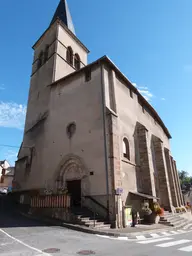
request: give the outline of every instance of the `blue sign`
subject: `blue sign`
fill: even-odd
[[[116,190],[116,194],[119,195],[123,193],[123,188],[117,188]]]

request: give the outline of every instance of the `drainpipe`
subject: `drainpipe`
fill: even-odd
[[[105,162],[106,180],[106,187],[107,201],[108,217],[108,221],[109,219],[109,214],[110,216],[109,209],[109,178],[108,155],[107,145],[106,128],[106,114],[105,97],[105,91],[104,74],[104,70],[103,65],[100,61],[101,75],[101,85],[102,103],[102,110],[103,124],[103,128],[104,144]]]

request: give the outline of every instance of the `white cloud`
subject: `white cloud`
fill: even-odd
[[[151,101],[151,99],[155,97],[150,91],[148,87],[146,86],[139,86],[135,83],[133,83],[131,84],[137,88],[137,89],[147,101]]]
[[[144,86],[139,86],[139,89],[144,90],[148,90],[148,87]]]
[[[138,87],[138,90],[147,101],[150,101],[153,96],[153,94],[147,89],[149,88],[145,89],[139,89]]]
[[[144,86],[139,86],[135,83],[132,83],[133,87],[134,85],[142,95],[147,101],[150,101],[153,96],[153,94],[149,91],[148,87]]]
[[[26,112],[26,106],[24,105],[19,104],[11,102],[0,102],[0,126],[3,127],[12,128],[23,129],[25,120]]]
[[[165,98],[161,98],[162,102],[163,101],[167,100]]]

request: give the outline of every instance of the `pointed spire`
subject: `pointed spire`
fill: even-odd
[[[68,7],[67,0],[60,0],[60,2],[58,6],[54,15],[50,24],[51,25],[55,22],[57,18],[61,20],[68,28],[68,29],[72,31],[75,36],[75,31],[71,15]]]

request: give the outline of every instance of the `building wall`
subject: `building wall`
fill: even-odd
[[[50,187],[55,187],[57,173],[59,168],[62,168],[61,163],[68,155],[78,156],[82,161],[86,167],[88,175],[86,183],[90,185],[84,189],[84,194],[96,196],[106,195],[106,181],[105,162],[103,130],[102,108],[101,93],[101,79],[100,68],[99,68],[92,70],[91,79],[89,82],[85,82],[85,78],[84,74],[75,74],[70,80],[58,82],[58,85],[53,85],[51,89],[51,94],[49,106],[49,114],[42,129],[38,134],[44,134],[44,141],[41,146],[40,139],[42,135],[32,137],[37,139],[38,143],[38,150],[36,147],[36,153],[33,158],[31,170],[27,178],[23,179],[22,188],[32,189],[37,188],[44,188],[49,184]],[[67,125],[72,122],[76,122],[76,132],[70,141],[66,132]],[[90,171],[94,173],[94,175],[90,175]],[[99,197],[98,200],[103,201]]]
[[[71,46],[74,54],[77,53],[79,54],[81,60],[84,65],[87,65],[87,51],[81,46],[82,45],[73,38],[63,26],[59,25],[58,30],[58,40],[63,43],[66,47]]]
[[[75,56],[76,52],[79,56],[81,60],[81,68],[87,65],[87,53],[81,46],[69,33],[64,27],[58,24],[57,30],[58,28],[57,37],[57,51],[56,49],[57,55],[56,59],[55,76],[55,80],[57,80],[77,70],[74,68],[74,64],[73,62],[73,66],[66,63],[66,57],[67,47],[71,47]]]
[[[47,111],[48,107],[50,92],[48,85],[54,82],[54,73],[56,45],[57,45],[56,41],[57,33],[57,26],[55,25],[49,29],[35,47],[34,52],[34,57],[32,67],[32,73],[28,98],[27,113],[26,115],[25,130],[26,131],[32,127],[43,114]],[[38,61],[40,52],[44,52],[47,45],[49,45],[48,60],[38,69],[37,64],[38,66]]]
[[[47,146],[46,135],[48,118],[50,118],[50,102],[51,88],[49,85],[55,81],[75,71],[74,67],[67,63],[66,58],[66,46],[72,46],[74,53],[78,53],[84,65],[87,64],[87,51],[83,49],[81,45],[74,39],[66,29],[56,22],[45,33],[37,42],[34,47],[34,58],[32,68],[32,73],[29,92],[24,136],[23,140],[23,144],[18,156],[19,159],[17,163],[15,179],[19,180],[18,186],[24,188],[32,187],[37,188],[41,187],[44,178],[41,170],[44,168],[44,164],[42,160],[44,151],[42,150]],[[47,45],[49,45],[48,60],[39,68],[37,68],[38,59],[40,53],[45,51]],[[30,186],[27,185],[33,169],[32,177],[36,175],[36,182],[30,184]],[[33,158],[32,167],[29,166]]]
[[[121,162],[120,165],[122,180],[122,185],[123,191],[122,200],[125,204],[129,202],[128,195],[130,191],[136,192],[137,191],[156,196],[156,192],[158,191],[156,179],[157,172],[159,172],[158,179],[163,176],[166,182],[165,184],[166,190],[165,195],[168,199],[167,206],[169,207],[172,203],[166,163],[163,148],[170,149],[169,139],[160,125],[154,118],[148,109],[140,104],[137,94],[130,92],[131,87],[127,84],[116,74],[112,76],[110,68],[105,65],[104,75],[106,98],[106,106],[113,111],[114,111],[117,116],[119,129],[120,157]],[[122,142],[124,137],[128,138],[130,150],[130,160],[124,157],[122,152],[123,146]],[[159,148],[162,148],[161,154],[157,149],[157,152],[154,143],[153,136],[157,137],[160,141]]]
[[[12,186],[13,176],[5,176],[4,179],[4,187],[8,187]]]
[[[3,180],[2,179],[2,172],[4,168],[5,170],[5,174],[7,174],[8,170],[7,170],[10,166],[10,164],[5,160],[4,164],[0,165],[0,187],[1,188],[7,187],[7,185],[5,184],[7,184],[5,179],[3,176]],[[2,181],[3,181],[2,183],[1,181]]]
[[[63,82],[57,86],[52,87],[50,106],[50,116],[46,138],[48,143],[53,147],[45,152],[44,158],[48,159],[51,155],[52,161],[48,163],[45,169],[50,169],[49,178],[53,179],[56,170],[62,158],[69,154],[73,154],[82,158],[89,172],[94,172],[94,175],[88,177],[90,184],[89,191],[86,192],[91,195],[101,195],[106,193],[105,165],[104,156],[103,124],[102,115],[101,87],[100,69],[98,68],[92,71],[92,77],[89,82],[85,82],[85,78],[84,74],[78,74],[69,81]],[[72,122],[76,122],[76,132],[71,140],[67,137],[66,130],[67,125]],[[100,185],[98,188],[98,182]]]
[[[56,22],[56,23],[51,26],[37,43],[34,48],[34,57],[32,67],[32,73],[29,92],[27,114],[26,118],[25,131],[31,128],[34,124],[41,116],[41,115],[47,111],[49,101],[50,91],[48,85],[55,81],[60,79],[73,72],[77,70],[66,61],[66,57],[67,47],[71,46],[74,54],[77,53],[79,54],[81,61],[81,67],[87,66],[87,52],[70,34],[67,29],[62,26]],[[46,46],[49,46],[48,56],[48,60],[38,69],[38,62],[39,56],[41,52],[45,53]]]

